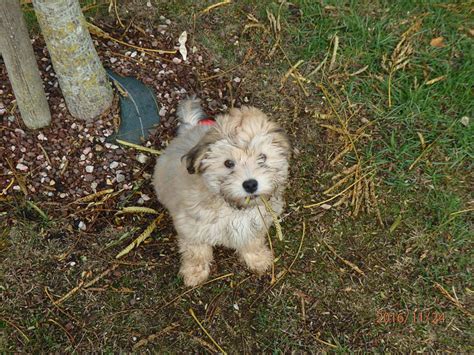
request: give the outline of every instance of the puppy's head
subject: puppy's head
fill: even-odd
[[[290,144],[282,129],[275,123],[268,120],[265,114],[256,108],[243,107],[239,109],[232,109],[227,115],[221,115],[216,118],[216,123],[190,152],[183,157],[186,161],[187,170],[191,174],[199,174],[210,191],[220,195],[228,202],[233,205],[244,208],[255,205],[258,196],[269,197],[279,188],[285,184],[288,173],[288,160],[290,152]]]

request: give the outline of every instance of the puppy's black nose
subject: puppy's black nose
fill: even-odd
[[[243,185],[244,190],[249,193],[254,193],[258,188],[258,184],[257,180],[253,179],[249,179],[249,180],[244,181],[242,185]]]

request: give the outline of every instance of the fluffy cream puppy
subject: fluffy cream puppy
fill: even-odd
[[[261,198],[268,200],[277,216],[281,214],[284,203],[282,195],[288,174],[289,143],[282,129],[258,109],[251,107],[234,108],[227,114],[217,116],[213,125],[202,125],[205,116],[197,99],[188,99],[181,102],[178,108],[178,116],[181,122],[178,135],[157,160],[153,178],[153,184],[159,200],[170,212],[177,232],[181,261],[180,273],[188,286],[197,285],[208,278],[213,257],[213,246],[220,245],[235,249],[248,267],[261,274],[271,266],[273,256],[266,243],[266,228],[272,224],[272,217],[263,204]]]

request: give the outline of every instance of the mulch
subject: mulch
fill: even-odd
[[[69,114],[43,39],[36,35],[32,41],[52,116],[52,122],[49,127],[38,130],[29,130],[23,124],[3,62],[0,59],[0,201],[11,201],[26,196],[28,200],[45,203],[49,216],[66,214],[67,206],[71,206],[77,200],[106,189],[123,192],[115,195],[119,202],[131,205],[156,205],[150,182],[155,156],[106,142],[106,138],[116,131],[119,120],[119,108],[117,95],[111,108],[100,117],[90,122],[75,119]],[[140,51],[108,39],[93,36],[94,43],[104,66],[123,76],[135,77],[154,90],[160,111],[161,122],[152,132],[147,142],[143,142],[144,146],[162,149],[173,136],[177,125],[175,113],[178,101],[191,94],[196,94],[203,99],[203,105],[210,116],[226,110],[232,105],[240,105],[238,100],[241,78],[230,76],[212,64],[212,54],[193,44],[192,37],[188,34],[188,59],[184,61],[179,53],[164,55]],[[95,23],[112,37],[138,47],[161,49],[178,49],[178,36],[183,31],[167,19],[162,19],[162,24],[150,30],[135,26],[124,29],[114,24],[105,22]],[[232,91],[232,98],[229,97],[229,87]]]

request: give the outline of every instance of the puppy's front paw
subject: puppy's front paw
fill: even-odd
[[[242,258],[250,269],[258,273],[258,274],[262,274],[269,269],[272,264],[273,259],[273,255],[271,251],[266,247],[262,247],[256,250],[243,252],[240,253]]]
[[[205,281],[208,277],[210,272],[210,268],[209,263],[199,263],[195,264],[187,263],[182,265],[180,269],[180,274],[183,276],[185,285],[188,286],[195,286]]]

